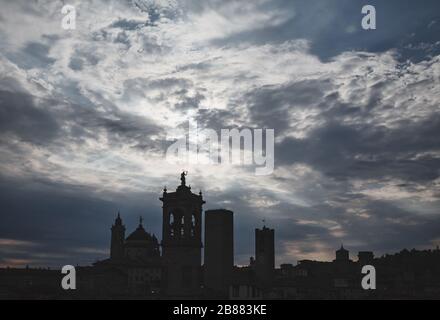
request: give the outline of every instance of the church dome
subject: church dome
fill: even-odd
[[[157,238],[149,233],[145,231],[145,230],[142,224],[142,217],[138,226],[136,230],[131,233],[125,240],[125,249],[131,248],[136,249],[134,248],[145,249],[149,252],[154,252],[158,251],[159,245]]]
[[[147,232],[146,232],[142,225],[139,225],[136,230],[129,235],[126,240],[127,242],[130,241],[150,241],[154,238]]]
[[[157,238],[144,230],[142,223],[142,217],[138,226],[136,230],[129,235],[126,239],[124,247],[125,247],[125,256],[132,260],[145,261],[157,258],[160,256],[159,245]]]

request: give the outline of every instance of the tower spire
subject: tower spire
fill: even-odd
[[[118,210],[117,216],[115,220],[115,225],[122,225],[122,220],[120,216],[120,211]]]
[[[123,225],[119,209],[114,223],[111,228],[111,237],[110,258],[113,259],[121,259],[124,255],[124,248],[125,230],[125,226]]]

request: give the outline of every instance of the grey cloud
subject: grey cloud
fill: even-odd
[[[246,93],[241,101],[246,106],[250,116],[249,123],[262,127],[275,128],[277,137],[307,131],[304,138],[289,137],[276,144],[276,165],[287,165],[297,163],[304,163],[327,175],[338,179],[391,177],[416,181],[432,181],[439,177],[438,167],[440,160],[435,154],[440,148],[440,142],[437,138],[440,133],[440,119],[437,113],[416,114],[420,101],[406,101],[413,106],[415,118],[403,117],[394,120],[392,127],[385,125],[381,116],[396,108],[393,101],[398,99],[398,93],[393,97],[387,97],[387,103],[384,103],[383,92],[393,90],[393,80],[390,76],[375,82],[366,90],[365,85],[358,90],[356,83],[350,83],[347,94],[352,102],[342,102],[339,92],[339,88],[328,79],[306,80],[278,86],[265,86]],[[416,91],[422,83],[407,87],[407,91]],[[297,118],[297,112],[310,112],[310,116]],[[228,114],[213,114],[220,119]],[[425,108],[436,109],[426,104],[430,103],[425,101]],[[406,104],[399,108],[410,110]],[[366,103],[357,102],[366,98]],[[204,120],[210,121],[206,114]],[[361,80],[353,78],[352,82]]]
[[[328,202],[338,201],[338,206],[331,205],[312,198],[314,204],[310,206],[295,205],[284,202],[265,208],[253,208],[250,203],[243,201],[243,196],[251,194],[243,190],[243,186],[238,185],[234,188],[219,193],[215,190],[204,190],[207,208],[225,207],[224,201],[228,201],[227,207],[235,212],[234,219],[236,234],[240,234],[240,238],[236,245],[237,259],[236,263],[246,263],[249,256],[253,254],[254,238],[253,230],[261,225],[261,219],[265,218],[267,226],[276,228],[276,251],[281,263],[293,263],[302,256],[291,256],[283,244],[299,242],[299,255],[316,252],[316,242],[323,243],[330,248],[338,249],[342,241],[355,255],[357,251],[368,250],[374,250],[377,255],[389,252],[399,251],[404,248],[423,247],[439,236],[438,227],[440,223],[440,217],[432,215],[421,215],[398,207],[388,202],[373,200],[361,194],[353,194],[342,185],[337,186],[333,196],[326,198]],[[364,200],[361,208],[370,214],[369,218],[360,217],[347,210],[353,208],[353,201]],[[331,228],[336,225],[340,226],[341,235],[333,235]],[[282,258],[289,254],[289,259]],[[304,220],[311,223],[303,223]]]
[[[364,243],[360,249],[366,249],[369,247],[383,253],[399,250],[397,248],[405,248],[410,249],[418,247],[423,247],[439,237],[438,229],[440,225],[440,218],[436,215],[423,215],[399,208],[391,203],[383,201],[375,201],[370,199],[367,203],[365,208],[371,215],[369,219],[353,219],[348,215],[346,218],[346,227],[351,236],[356,239],[364,239]]]
[[[110,27],[113,28],[119,28],[125,30],[135,30],[141,28],[141,27],[146,25],[146,22],[144,21],[135,20],[131,19],[119,19],[111,24]]]
[[[85,138],[96,139],[101,132],[107,135],[112,146],[123,145],[130,145],[136,148],[162,150],[162,144],[152,139],[152,135],[163,135],[163,130],[148,119],[143,117],[120,111],[117,108],[109,110],[105,113],[89,106],[69,105],[57,117],[70,124],[66,138],[79,143]]]
[[[184,78],[169,77],[165,78],[159,79],[139,78],[130,79],[124,82],[124,89],[129,90],[137,89],[139,94],[144,90],[148,89],[171,90],[180,90],[189,88],[193,83],[189,80]]]
[[[206,71],[210,68],[212,67],[211,62],[198,62],[196,63],[191,63],[184,65],[179,66],[176,68],[176,72],[180,72],[187,71],[189,70],[198,72],[202,71]]]
[[[277,132],[280,133],[290,128],[291,122],[291,115],[297,109],[313,108],[319,106],[321,99],[325,96],[325,92],[331,88],[331,82],[325,79],[318,80],[306,80],[285,85],[279,86],[269,86],[263,87],[248,93],[244,96],[244,101],[249,107],[250,114],[254,123],[261,127],[277,128]]]
[[[240,116],[239,112],[234,112],[229,109],[202,109],[198,111],[196,119],[198,123],[202,126],[206,128],[214,129],[219,133],[221,129],[228,128],[233,125],[236,127],[236,123]]]
[[[89,66],[95,66],[99,63],[99,59],[94,53],[84,49],[76,49],[74,53],[71,57],[70,59],[69,66],[72,70],[79,71],[83,70],[84,67]]]
[[[174,19],[178,18],[181,14],[180,8],[178,6],[174,6],[172,2],[160,2],[144,0],[135,0],[132,2],[139,10],[148,14],[150,24],[155,25],[161,19]]]
[[[78,71],[82,70],[84,65],[84,61],[81,59],[76,57],[72,57],[70,61],[69,66],[72,70]]]
[[[379,126],[360,125],[352,126],[331,122],[312,131],[308,137],[303,139],[288,138],[276,146],[276,151],[278,164],[299,162],[307,164],[328,175],[342,179],[350,177],[366,178],[379,178],[388,176],[413,181],[431,181],[439,177],[438,169],[440,162],[438,157],[428,155],[416,157],[420,153],[435,151],[440,148],[440,142],[436,138],[440,133],[440,118],[435,115],[429,119],[419,122],[402,124],[400,128],[394,130]]]
[[[47,143],[56,137],[60,130],[59,126],[55,118],[47,111],[41,108],[35,106],[35,102],[33,97],[24,93],[15,93],[8,91],[0,90],[0,132],[3,134],[13,134],[19,137],[20,139],[37,144],[45,144]]]
[[[167,102],[172,95],[177,101],[173,106],[176,110],[185,111],[189,109],[195,109],[199,108],[200,104],[205,98],[204,93],[207,89],[194,87],[192,81],[184,78],[167,77],[169,78],[157,79],[137,78],[126,80],[123,85],[124,89],[123,98],[128,100],[140,97],[151,99],[152,103],[163,102]],[[154,96],[148,94],[152,90],[157,90]],[[189,91],[195,89],[195,94]]]
[[[193,96],[189,95],[188,95],[186,91],[182,91],[181,94],[180,102],[176,103],[174,107],[177,109],[183,110],[194,109],[198,109],[200,105],[201,102],[205,99],[204,95],[198,92],[194,95]]]
[[[122,31],[118,33],[114,41],[116,43],[120,43],[125,45],[129,47],[130,45],[130,39],[126,32],[124,31]]]
[[[84,99],[85,105],[73,104],[59,99],[43,99],[34,97],[26,93],[13,92],[0,90],[0,131],[1,135],[12,134],[24,141],[39,145],[46,145],[60,146],[72,142],[82,144],[86,138],[96,139],[100,133],[106,134],[113,144],[128,144],[143,149],[154,149],[162,151],[162,143],[152,140],[152,135],[163,135],[163,129],[159,127],[146,118],[121,111],[116,107],[108,105],[105,112],[99,110],[90,103],[88,99]]]
[[[257,28],[214,40],[212,44],[220,46],[236,46],[246,43],[253,44],[282,43],[287,40],[296,39],[308,39],[311,43],[311,53],[326,61],[330,60],[343,52],[354,51],[384,52],[398,47],[402,61],[410,60],[417,61],[426,59],[427,53],[426,49],[414,50],[404,48],[409,44],[416,46],[422,43],[434,43],[438,41],[438,33],[440,26],[435,24],[428,28],[431,21],[438,19],[439,3],[435,0],[426,0],[424,7],[411,0],[395,0],[385,1],[372,0],[368,4],[375,6],[377,13],[377,22],[378,28],[373,32],[364,30],[359,26],[362,18],[361,9],[366,3],[359,0],[331,0],[323,2],[316,2],[304,0],[287,1],[283,0],[276,0],[268,3],[262,10],[282,9],[283,11],[295,13],[292,17],[282,24],[264,28]],[[440,52],[438,47],[434,52],[427,52],[431,54],[436,54]]]
[[[33,261],[32,265],[47,266],[57,266],[67,264],[90,264],[98,258],[103,258],[103,254],[82,252],[78,248],[92,248],[104,250],[108,250],[110,233],[109,229],[115,218],[117,211],[120,210],[128,231],[134,230],[140,216],[144,216],[144,226],[151,232],[160,235],[161,208],[157,201],[157,194],[151,193],[135,194],[98,194],[91,188],[84,186],[66,184],[50,181],[43,177],[35,176],[31,179],[7,178],[0,175],[0,203],[2,203],[2,213],[0,217],[0,238],[24,240],[35,244],[31,251],[27,248],[23,248],[18,252],[7,252],[7,247],[1,246],[0,254],[4,260],[11,258],[29,259]]]
[[[8,58],[15,63],[20,67],[24,69],[39,68],[44,68],[49,66],[55,62],[54,58],[49,57],[49,52],[50,46],[42,43],[36,42],[30,42],[25,45],[23,49],[18,52],[12,53],[7,54]]]
[[[191,81],[187,79],[180,78],[176,78],[170,77],[172,78],[167,78],[149,81],[148,86],[149,88],[158,89],[178,88],[180,89],[184,88],[188,88],[191,84]]]

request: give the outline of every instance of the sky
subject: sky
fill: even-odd
[[[332,260],[336,249],[343,243],[354,260],[358,251],[371,250],[378,256],[408,248],[433,248],[440,243],[440,5],[437,0],[412,1],[406,0],[373,1],[333,0],[266,0],[244,1],[216,0],[67,0],[0,0],[0,266],[39,266],[86,265],[109,256],[110,226],[119,210],[127,228],[127,235],[136,228],[140,216],[144,217],[144,227],[161,239],[162,208],[159,198],[165,185],[170,191],[178,186],[181,169],[188,170],[187,180],[195,192],[202,189],[206,209],[225,208],[234,211],[235,245],[235,264],[246,264],[254,252],[254,229],[265,225],[275,229],[276,263],[295,263],[301,259]],[[239,165],[177,164],[165,161],[166,149],[186,131],[189,121],[196,121],[200,128],[221,129],[275,129],[275,169],[271,175],[256,176],[252,167]],[[362,6],[375,5],[377,13],[377,30],[365,30],[361,28]],[[77,15],[75,30],[63,30],[61,9],[65,4],[74,5]]]

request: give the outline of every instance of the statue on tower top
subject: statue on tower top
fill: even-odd
[[[181,184],[182,186],[186,186],[186,177],[188,173],[187,171],[183,171],[181,174]]]

